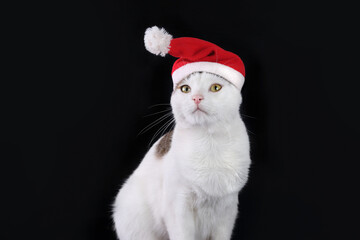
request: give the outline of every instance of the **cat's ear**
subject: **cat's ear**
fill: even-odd
[[[160,55],[164,57],[169,51],[170,49],[170,44],[173,37],[169,33],[168,34],[164,28],[159,29],[156,25],[152,27],[146,29],[144,38],[145,48],[150,52],[156,55]]]

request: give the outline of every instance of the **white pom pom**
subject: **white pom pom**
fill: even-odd
[[[173,36],[166,32],[167,31],[163,28],[160,29],[156,26],[152,26],[154,27],[148,28],[145,32],[144,41],[146,49],[150,52],[156,55],[160,55],[164,57],[169,51],[172,38],[172,37]]]

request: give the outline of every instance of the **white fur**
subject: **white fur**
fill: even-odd
[[[245,78],[244,77],[241,73],[234,69],[230,67],[220,63],[214,62],[209,62],[199,61],[197,62],[187,63],[187,64],[177,69],[172,73],[172,77],[174,85],[174,87],[183,79],[190,74],[194,72],[200,72],[198,71],[208,72],[221,76],[226,79],[227,79],[232,83],[233,83],[240,91],[244,83]]]
[[[153,26],[153,27],[146,29],[144,38],[145,48],[150,52],[156,55],[160,55],[164,57],[169,51],[172,38],[172,37],[173,36],[166,32],[167,31],[163,28],[159,29],[157,26]]]
[[[150,149],[139,166],[122,187],[115,201],[113,216],[117,233],[119,240],[230,240],[237,213],[238,193],[247,181],[250,162],[249,151],[249,142],[245,126],[240,117],[239,112],[241,97],[239,90],[229,82],[217,76],[207,73],[195,73],[179,84],[188,84],[191,88],[191,93],[183,93],[179,89],[175,89],[171,99],[171,103],[176,123],[173,135],[171,148],[165,156],[160,159],[155,155],[157,141]],[[199,106],[204,112],[196,111],[196,105],[192,99],[193,94],[202,94],[204,98]],[[215,83],[222,84],[222,89],[218,92],[209,91],[210,86]]]

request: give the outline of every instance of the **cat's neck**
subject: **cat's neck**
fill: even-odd
[[[240,114],[235,116],[234,117],[234,118],[227,120],[229,121],[224,121],[212,123],[204,125],[199,124],[197,125],[176,124],[175,127],[174,131],[178,133],[181,133],[186,135],[188,134],[192,135],[201,134],[205,134],[211,136],[220,136],[226,134],[228,135],[233,130],[235,130],[243,127],[243,123],[241,119]]]

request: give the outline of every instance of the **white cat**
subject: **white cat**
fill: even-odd
[[[240,117],[239,110],[242,99],[239,89],[222,77],[206,72],[198,72],[192,74],[177,84],[171,97],[171,104],[176,124],[173,132],[168,133],[158,140],[150,149],[139,166],[124,184],[117,196],[114,205],[113,217],[117,234],[120,240],[230,240],[237,214],[238,194],[247,181],[250,162],[248,135],[244,124]]]

